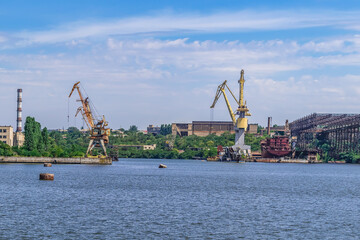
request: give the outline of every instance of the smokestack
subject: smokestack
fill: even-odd
[[[270,135],[270,129],[271,121],[272,117],[268,117],[268,121],[267,134]]]
[[[16,132],[22,132],[22,89],[17,89],[17,128]]]

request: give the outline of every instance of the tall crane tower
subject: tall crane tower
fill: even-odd
[[[94,147],[101,147],[105,156],[107,157],[107,153],[105,145],[109,142],[110,130],[109,128],[105,128],[108,126],[108,122],[106,121],[104,116],[102,116],[102,119],[99,119],[94,116],[94,112],[90,104],[88,97],[84,98],[79,86],[80,82],[74,84],[72,89],[69,95],[69,99],[76,88],[80,98],[81,106],[77,110],[75,117],[81,112],[82,116],[90,131],[90,140],[88,148],[86,153],[86,157],[92,151]]]
[[[248,120],[245,116],[251,116],[248,109],[246,105],[246,101],[244,99],[244,85],[245,81],[244,76],[244,70],[241,70],[240,77],[238,81],[239,85],[239,101],[235,96],[228,86],[226,80],[218,86],[214,101],[210,108],[214,108],[217,102],[221,95],[223,95],[229,112],[231,118],[234,125],[235,133],[235,145],[232,147],[234,151],[238,152],[242,151],[245,154],[249,155],[251,150],[250,146],[244,144],[244,140],[245,132],[247,128],[248,124]],[[226,92],[226,88],[228,90],[238,106],[236,111],[234,112],[227,97]],[[236,120],[236,115],[238,117]]]

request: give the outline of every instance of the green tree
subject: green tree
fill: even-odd
[[[160,128],[160,134],[163,135],[167,135],[172,133],[172,129],[171,124],[162,124]]]
[[[13,156],[14,154],[13,150],[12,149],[9,145],[6,144],[1,141],[0,142],[0,156]]]
[[[138,127],[134,125],[132,125],[130,126],[128,131],[131,132],[137,132],[138,131]]]
[[[206,142],[206,145],[209,147],[213,147],[214,145],[214,141],[210,140]]]
[[[44,146],[44,150],[47,151],[48,151],[49,147],[49,134],[46,127],[44,128],[43,128],[42,132],[41,132],[43,144]]]
[[[25,141],[24,145],[26,150],[30,151],[30,152],[34,150],[43,150],[44,146],[42,140],[41,130],[41,126],[40,123],[36,122],[34,117],[28,117],[26,118],[25,127]]]

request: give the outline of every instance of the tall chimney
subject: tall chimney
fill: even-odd
[[[16,132],[22,132],[22,89],[17,89],[17,128]]]
[[[267,134],[270,135],[270,128],[272,117],[268,117],[268,123],[267,130]]]

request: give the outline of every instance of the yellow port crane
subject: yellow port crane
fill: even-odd
[[[240,78],[238,82],[240,86],[239,97],[239,101],[235,96],[228,86],[226,80],[218,86],[216,94],[213,103],[209,108],[214,108],[217,102],[221,95],[223,95],[229,112],[231,118],[235,128],[235,143],[234,147],[236,147],[242,150],[246,150],[250,149],[248,145],[244,145],[244,132],[246,131],[248,124],[248,120],[245,116],[251,116],[248,109],[246,105],[246,101],[244,101],[244,92],[243,92],[245,80],[244,77],[244,70],[241,70]],[[236,112],[233,111],[225,91],[226,89],[230,92],[238,106]],[[240,116],[236,120],[236,115]]]
[[[249,110],[246,105],[246,101],[244,101],[243,93],[244,83],[245,82],[244,77],[244,70],[241,70],[241,74],[240,79],[238,82],[240,83],[240,90],[239,94],[240,98],[239,102],[227,84],[227,80],[226,80],[221,84],[218,86],[214,101],[210,108],[214,108],[217,102],[221,95],[223,95],[228,109],[229,113],[234,125],[235,126],[239,128],[247,128],[247,118],[244,117],[247,116],[252,116],[250,115]],[[237,111],[235,112],[233,111],[225,91],[227,88],[228,90],[235,101],[238,105]],[[238,117],[237,121],[235,115],[239,115],[239,119]]]
[[[107,153],[105,145],[109,143],[110,129],[105,127],[108,126],[108,122],[106,121],[104,116],[102,116],[102,119],[96,119],[90,106],[89,97],[84,98],[81,92],[79,87],[80,81],[74,84],[72,89],[69,95],[69,99],[76,88],[79,95],[82,106],[80,106],[77,110],[75,117],[77,116],[79,112],[82,114],[84,120],[88,127],[90,131],[90,140],[88,148],[86,153],[86,157],[92,151],[94,147],[101,147],[103,151],[105,156],[107,157]]]

